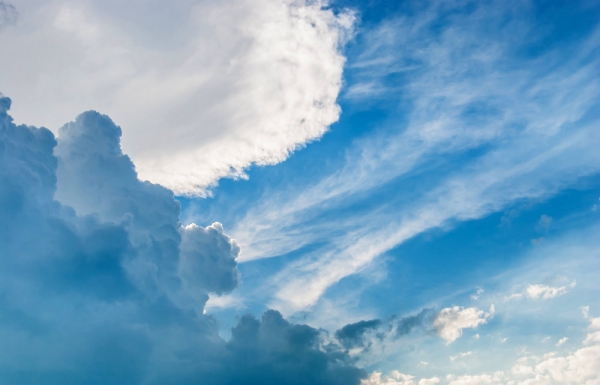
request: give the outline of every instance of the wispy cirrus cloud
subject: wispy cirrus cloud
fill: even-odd
[[[277,311],[267,311],[258,319],[250,314],[240,318],[227,342],[219,336],[215,319],[203,312],[209,293],[221,294],[230,292],[239,285],[236,257],[241,249],[225,232],[219,222],[206,227],[194,225],[182,226],[179,220],[180,206],[169,189],[138,179],[133,163],[120,149],[121,129],[106,116],[93,111],[85,112],[60,129],[59,140],[47,129],[14,124],[8,112],[12,100],[0,95],[0,258],[3,268],[0,272],[0,338],[5,348],[0,353],[0,381],[15,384],[70,384],[94,382],[128,384],[185,384],[203,382],[214,384],[252,383],[269,384],[358,384],[365,374],[344,351],[333,346],[322,347],[321,331],[308,326],[288,323]]]
[[[484,216],[524,199],[544,199],[577,182],[578,178],[600,172],[596,136],[598,117],[593,111],[599,100],[600,90],[597,76],[600,59],[593,48],[599,40],[600,29],[594,30],[577,42],[575,54],[565,57],[560,46],[530,57],[515,54],[516,48],[536,41],[539,37],[522,16],[529,11],[528,4],[521,4],[515,10],[496,1],[485,5],[474,5],[472,11],[447,15],[448,5],[433,3],[415,17],[389,20],[375,30],[366,32],[363,53],[349,63],[352,83],[346,91],[346,99],[360,101],[378,96],[396,101],[406,113],[405,120],[357,143],[347,154],[344,166],[312,186],[277,196],[269,196],[236,225],[233,232],[244,247],[242,261],[281,255],[311,244],[325,245],[291,263],[276,274],[268,292],[275,293],[271,304],[288,313],[308,308],[317,302],[327,289],[346,276],[359,272],[377,257],[409,239],[430,229]],[[383,187],[401,183],[416,173],[428,182],[411,193],[405,189],[378,204],[371,202],[369,212],[347,210],[345,216],[330,220],[322,213],[331,210],[341,211],[355,203],[366,202],[364,191],[374,192]],[[435,158],[459,156],[475,149],[481,153],[443,174],[427,168]],[[377,94],[353,94],[352,87],[362,83],[379,82]],[[388,74],[406,74],[399,82],[389,82]],[[499,23],[498,14],[507,14],[508,24]],[[438,30],[431,27],[445,17]]]

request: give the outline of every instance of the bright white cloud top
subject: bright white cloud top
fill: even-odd
[[[123,147],[134,161],[140,177],[165,186],[180,194],[202,195],[222,177],[244,177],[244,169],[252,164],[269,165],[283,161],[297,148],[320,137],[339,117],[340,109],[336,102],[345,60],[339,51],[352,32],[355,16],[350,12],[335,14],[320,1],[290,0],[263,0],[156,2],[70,1],[56,0],[43,2],[19,0],[13,3],[22,15],[16,23],[0,35],[2,71],[0,83],[15,102],[14,117],[19,121],[56,129],[82,111],[92,109],[108,114],[124,128]]]

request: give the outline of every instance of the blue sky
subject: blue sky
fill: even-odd
[[[0,162],[0,240],[4,270],[0,286],[0,338],[13,354],[0,354],[0,381],[9,384],[89,383],[116,384],[205,383],[415,385],[442,384],[596,384],[600,379],[600,174],[600,7],[593,1],[258,1],[113,2],[109,1],[17,0],[0,3],[0,81]]]

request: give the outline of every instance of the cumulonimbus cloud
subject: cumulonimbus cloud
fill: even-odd
[[[67,3],[55,0],[38,7],[25,2],[18,4],[23,22],[9,35],[0,35],[3,90],[19,102],[13,114],[19,120],[56,129],[81,111],[95,109],[107,114],[127,128],[123,138],[123,147],[134,161],[140,177],[165,186],[179,194],[202,195],[222,177],[244,177],[244,170],[252,164],[267,165],[283,161],[297,148],[322,136],[341,113],[336,101],[340,88],[345,58],[339,50],[352,31],[355,16],[346,10],[336,13],[322,1],[294,0],[236,0],[225,3],[220,1],[153,2],[150,8],[136,1],[126,5],[96,0]],[[29,59],[33,51],[37,60]]]
[[[353,364],[346,353],[334,347],[322,347],[320,331],[305,325],[289,324],[277,311],[266,312],[260,320],[246,315],[232,331],[232,338],[227,342],[219,336],[217,322],[203,311],[209,293],[220,294],[230,292],[238,285],[237,257],[241,248],[224,231],[220,222],[204,227],[193,225],[183,227],[179,221],[180,206],[169,189],[138,179],[132,162],[120,149],[121,130],[107,116],[91,111],[79,115],[76,120],[62,127],[59,140],[47,129],[14,124],[8,113],[12,101],[0,95],[0,264],[0,337],[3,347],[0,357],[0,382],[18,385],[99,383],[108,384],[188,384],[192,383],[227,384],[233,383],[358,385],[365,373]]]

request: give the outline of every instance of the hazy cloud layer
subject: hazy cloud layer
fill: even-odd
[[[4,69],[0,75],[5,92],[19,102],[13,114],[20,120],[47,126],[54,130],[80,112],[92,108],[106,113],[128,129],[123,138],[123,146],[135,162],[140,177],[165,186],[180,194],[202,194],[221,177],[243,177],[245,168],[253,164],[268,165],[283,161],[298,147],[321,136],[341,113],[336,99],[340,89],[344,58],[338,50],[351,32],[354,18],[351,13],[336,14],[321,1],[287,0],[182,1],[177,3],[132,1],[126,4],[114,1],[86,0],[74,3],[54,0],[39,4],[17,0],[22,21],[10,36],[0,36],[0,59]]]

